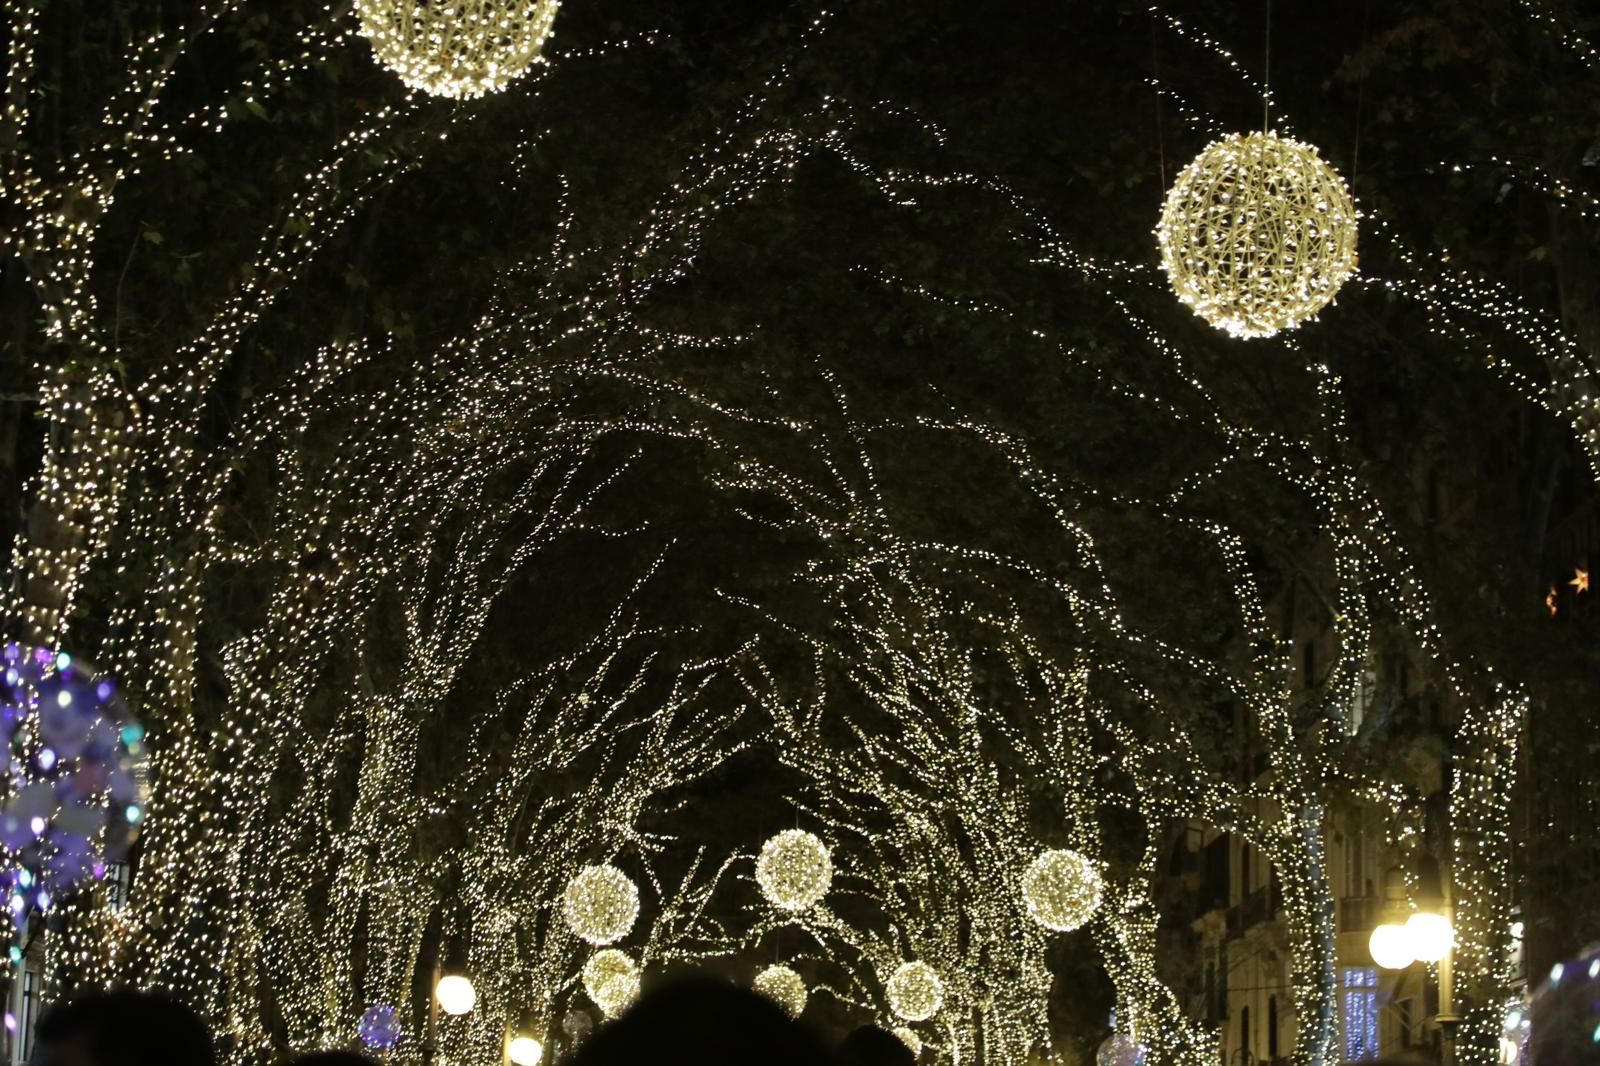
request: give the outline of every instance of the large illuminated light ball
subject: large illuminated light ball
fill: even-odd
[[[1061,932],[1076,930],[1089,920],[1100,905],[1103,891],[1103,880],[1095,862],[1076,851],[1062,849],[1043,852],[1030,865],[1022,878],[1022,897],[1030,915],[1045,928]]]
[[[360,32],[371,44],[376,61],[400,77],[405,86],[440,97],[470,99],[497,92],[542,60],[542,49],[549,36],[561,0],[355,0]]]
[[[828,849],[820,839],[811,833],[796,829],[780,832],[765,843],[757,860],[755,876],[763,895],[780,909],[799,912],[810,908],[825,896],[831,884],[833,870]]]
[[[1409,916],[1404,927],[1411,954],[1419,961],[1426,963],[1439,963],[1453,946],[1453,929],[1448,919],[1438,914],[1417,911]]]
[[[893,1028],[892,1033],[912,1052],[913,1056],[919,1056],[923,1046],[921,1039],[917,1033],[908,1027],[901,1026]]]
[[[604,949],[593,953],[582,970],[582,980],[586,993],[607,1018],[615,1018],[629,1007],[639,995],[640,977],[638,966],[628,955],[617,949]]]
[[[19,933],[34,913],[45,913],[82,885],[104,878],[109,865],[122,859],[140,835],[147,812],[144,784],[145,731],[129,712],[111,679],[103,678],[65,652],[9,642],[0,654],[0,764],[10,768],[0,792],[0,902]]]
[[[449,975],[441,978],[436,987],[435,994],[439,1006],[445,1013],[455,1016],[464,1015],[471,1012],[476,1003],[476,991],[469,978],[458,975]]]
[[[1099,1046],[1096,1053],[1096,1066],[1144,1066],[1149,1056],[1149,1048],[1142,1043],[1136,1041],[1128,1034],[1117,1032],[1106,1038]]]
[[[639,914],[639,895],[636,886],[623,872],[610,865],[584,866],[569,882],[563,895],[563,914],[568,927],[581,939],[596,946],[617,942],[630,931]]]
[[[1403,926],[1386,923],[1375,927],[1369,938],[1369,951],[1375,963],[1381,968],[1398,970],[1408,968],[1415,960],[1410,940]]]
[[[906,1021],[917,1022],[926,1020],[938,1012],[943,1003],[944,991],[943,983],[936,971],[925,963],[919,961],[902,964],[890,978],[886,986],[886,995],[890,1008],[896,1016]]]
[[[543,1055],[543,1046],[537,1039],[525,1036],[519,1036],[509,1041],[506,1052],[508,1060],[516,1066],[537,1066]]]
[[[1358,212],[1341,176],[1309,145],[1268,132],[1228,136],[1209,145],[1181,172],[1166,197],[1156,232],[1163,268],[1178,299],[1213,326],[1241,338],[1267,337],[1316,317],[1357,269]]]
[[[773,965],[761,971],[754,979],[753,986],[756,991],[779,1005],[790,1017],[798,1018],[804,1010],[808,997],[808,992],[803,980],[794,970],[782,965]]]
[[[393,1006],[385,1004],[373,1004],[365,1010],[358,1021],[357,1030],[359,1038],[364,1045],[375,1050],[391,1050],[398,1044],[404,1034]]]

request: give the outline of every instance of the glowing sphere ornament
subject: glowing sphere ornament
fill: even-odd
[[[943,1003],[944,989],[942,981],[933,968],[919,961],[902,964],[890,978],[886,986],[886,995],[890,1008],[896,1016],[904,1020],[915,1022],[927,1020],[937,1013]]]
[[[406,86],[440,97],[469,99],[498,91],[542,60],[541,51],[551,32],[560,0],[355,0],[360,32],[371,44],[376,61],[399,76]]]
[[[914,1056],[920,1055],[923,1046],[919,1035],[908,1027],[902,1026],[892,1029],[893,1034],[904,1044],[909,1048]]]
[[[1180,174],[1167,195],[1156,232],[1163,267],[1178,298],[1209,323],[1239,338],[1267,337],[1317,316],[1357,268],[1358,211],[1340,175],[1310,146],[1269,132],[1228,136],[1207,146]]]
[[[1022,897],[1030,915],[1045,928],[1055,931],[1070,931],[1080,928],[1100,906],[1103,888],[1102,878],[1095,862],[1075,851],[1063,849],[1046,851],[1037,857],[1024,873],[1022,881]]]
[[[604,945],[618,941],[630,931],[639,913],[639,896],[636,886],[624,873],[609,864],[583,867],[569,882],[563,897],[563,914],[570,929],[581,939],[591,944]]]
[[[435,995],[441,1009],[447,1014],[458,1016],[470,1013],[476,1003],[476,991],[470,979],[459,975],[450,975],[441,978],[435,989]]]
[[[780,832],[765,843],[757,860],[755,876],[763,895],[778,908],[791,911],[803,911],[813,906],[825,896],[831,884],[833,870],[828,849],[820,839],[811,833],[796,829]]]
[[[791,1017],[798,1018],[804,1010],[808,995],[803,979],[788,966],[774,965],[763,970],[754,978],[753,987],[757,992],[775,1002]]]
[[[1116,1032],[1104,1040],[1099,1046],[1096,1053],[1096,1066],[1144,1066],[1149,1056],[1149,1050],[1147,1046],[1136,1041],[1128,1034]]]
[[[104,877],[108,864],[121,858],[140,834],[146,811],[139,764],[144,752],[144,730],[130,714],[110,680],[97,678],[65,653],[10,643],[0,655],[0,746],[11,769],[0,786],[0,895],[19,929],[33,912],[44,912],[81,883]]]
[[[393,1006],[385,1004],[374,1004],[364,1011],[357,1023],[357,1034],[362,1043],[369,1048],[382,1051],[393,1049],[400,1041],[403,1031]]]
[[[616,949],[604,949],[593,954],[582,969],[582,979],[586,993],[607,1018],[613,1018],[625,1011],[637,997],[640,985],[639,969],[631,957]]]

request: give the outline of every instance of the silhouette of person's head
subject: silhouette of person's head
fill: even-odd
[[[761,1066],[829,1066],[830,1055],[809,1029],[788,1017],[781,1009],[760,995],[713,979],[695,978],[675,982],[646,994],[619,1019],[602,1027],[584,1043],[572,1060],[573,1066],[635,1066],[641,1062],[657,1066],[711,1066],[749,1063]]]
[[[167,996],[149,992],[121,990],[85,994],[69,1000],[47,1011],[37,1024],[31,1063],[35,1066],[217,1066],[209,1031],[193,1011]]]
[[[899,1037],[875,1025],[865,1025],[852,1030],[841,1043],[837,1051],[836,1060],[841,1066],[914,1066],[917,1057]]]

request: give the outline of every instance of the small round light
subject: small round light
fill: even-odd
[[[1423,912],[1411,914],[1404,926],[1410,952],[1416,960],[1428,963],[1436,963],[1443,959],[1453,945],[1453,933],[1450,922],[1442,915]]]
[[[440,978],[435,990],[435,995],[441,1009],[451,1015],[464,1015],[472,1011],[476,1003],[476,993],[472,982],[466,977],[458,975],[451,975]]]
[[[1410,966],[1415,960],[1405,928],[1399,925],[1386,923],[1375,927],[1369,938],[1369,950],[1374,962],[1380,967],[1386,969],[1404,969]]]
[[[525,1036],[519,1036],[510,1041],[507,1048],[507,1058],[516,1066],[537,1066],[543,1056],[543,1046],[537,1039]]]

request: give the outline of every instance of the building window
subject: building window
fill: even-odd
[[[1250,1019],[1250,1011],[1248,1007],[1243,1007],[1240,1014],[1240,1041],[1242,1057],[1247,1061],[1251,1060],[1250,1050],[1251,1046]]]
[[[121,912],[126,905],[131,881],[131,869],[126,862],[115,862],[107,865],[104,881],[106,889],[108,907],[115,912]]]
[[[1341,970],[1341,1017],[1343,1057],[1346,1062],[1368,1061],[1376,1058],[1379,1050],[1377,996],[1377,976],[1375,968],[1347,967]]]
[[[1278,1011],[1276,995],[1271,995],[1268,1002],[1268,1027],[1267,1032],[1268,1054],[1269,1059],[1276,1060],[1279,1054]]]
[[[22,969],[20,983],[14,983],[11,1003],[10,1020],[14,1020],[11,1061],[14,1066],[24,1066],[31,1058],[34,1025],[38,1014],[42,984],[40,972],[30,967]]]

